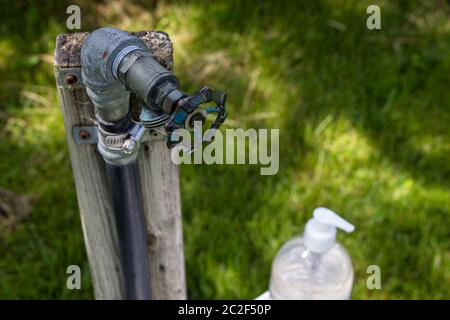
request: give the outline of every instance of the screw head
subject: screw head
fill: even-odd
[[[74,85],[78,80],[78,78],[74,75],[70,74],[65,76],[65,80],[66,84],[70,85]]]
[[[90,139],[91,133],[89,131],[85,130],[80,130],[79,133],[79,137],[84,140],[88,139],[89,137]]]

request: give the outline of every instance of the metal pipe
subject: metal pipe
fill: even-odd
[[[136,160],[138,155],[140,142],[145,132],[144,125],[164,124],[168,133],[167,142],[169,147],[173,146],[172,133],[177,129],[182,128],[199,117],[196,113],[200,104],[211,102],[216,103],[218,116],[211,127],[217,129],[226,117],[225,102],[225,94],[204,88],[192,96],[188,96],[178,88],[179,84],[174,74],[159,64],[141,39],[121,30],[110,28],[101,28],[91,33],[86,39],[81,50],[82,79],[86,86],[86,91],[94,105],[99,129],[98,150],[106,162],[107,174],[116,217],[127,299],[150,299],[150,281],[147,244],[142,197]],[[149,108],[141,113],[142,124],[134,123],[131,116],[130,97],[131,92]]]
[[[130,52],[130,47],[126,47],[117,55],[114,61],[112,69],[113,74],[144,102],[149,108],[155,111],[162,111],[169,115],[171,114],[177,102],[182,98],[187,95],[178,89],[178,81],[174,74],[169,71],[159,64],[148,50],[144,50],[140,48],[135,48]],[[124,55],[120,54],[125,51]]]
[[[100,28],[90,34],[83,45],[81,52],[82,76],[87,88],[87,93],[95,105],[98,115],[105,120],[112,121],[125,116],[128,110],[128,105],[130,90],[150,108],[170,114],[178,100],[187,95],[178,89],[178,81],[174,74],[159,64],[155,59],[142,40],[124,31],[113,28]]]
[[[121,64],[122,60],[135,51],[147,56],[147,48],[141,40],[123,31],[111,28],[103,28],[95,31],[89,35],[84,44],[81,51],[82,76],[85,84],[87,93],[94,105],[99,129],[99,136],[98,149],[106,164],[106,172],[116,220],[121,261],[125,291],[125,299],[151,299],[150,280],[150,271],[148,257],[146,227],[142,196],[137,163],[137,157],[139,150],[139,143],[145,132],[145,127],[134,123],[131,118],[130,101],[130,92],[125,84],[117,78],[130,69],[135,70],[131,60],[127,58],[127,64]],[[167,79],[171,75],[163,72],[158,79]],[[165,81],[152,81],[153,85],[165,83]]]
[[[125,298],[132,300],[147,300],[151,298],[149,261],[148,260],[146,225],[137,162],[135,161],[129,164],[119,166],[106,163],[106,171],[116,217],[118,236],[124,280],[125,292]]]

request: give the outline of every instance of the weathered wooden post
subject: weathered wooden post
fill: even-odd
[[[96,299],[123,299],[124,293],[116,229],[111,196],[108,191],[103,158],[97,153],[94,109],[86,93],[81,74],[80,52],[87,33],[60,34],[56,39],[55,60],[55,72],[74,177],[85,242]],[[140,148],[139,161],[140,177],[144,199],[144,207],[147,223],[150,267],[152,276],[151,283],[152,295],[153,299],[186,299],[186,293],[183,246],[178,167],[171,162],[170,155],[162,136],[155,132],[153,136],[149,136]],[[134,34],[142,39],[160,64],[170,70],[173,66],[172,45],[167,34],[155,31],[145,31]]]

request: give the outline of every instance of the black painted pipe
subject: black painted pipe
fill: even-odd
[[[147,236],[144,210],[137,162],[135,161],[129,164],[118,166],[106,163],[106,171],[110,190],[112,197],[116,219],[125,289],[125,298],[128,300],[148,300],[151,298],[150,281],[150,275],[147,246]]]

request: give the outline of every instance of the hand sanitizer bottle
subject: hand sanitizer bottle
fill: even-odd
[[[308,221],[305,227],[304,236],[294,238],[286,243],[279,251],[273,263],[270,284],[270,299],[287,300],[291,299],[300,300],[323,300],[328,299],[337,300],[350,299],[353,280],[353,270],[350,258],[342,246],[336,243],[336,227],[348,232],[354,231],[354,226],[327,208],[316,208],[313,214],[313,218]]]

